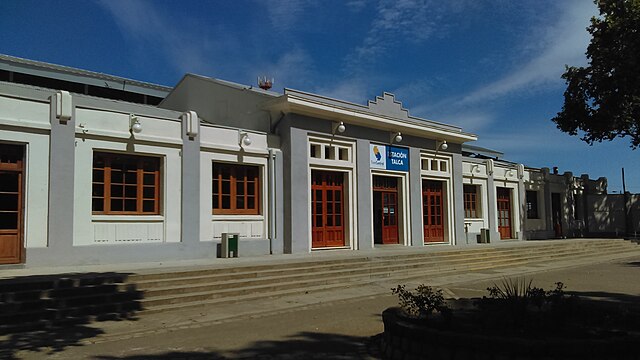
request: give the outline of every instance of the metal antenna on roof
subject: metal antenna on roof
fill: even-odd
[[[268,90],[272,87],[274,83],[274,79],[273,78],[269,79],[265,76],[261,77],[259,75],[257,79],[258,85],[259,87],[264,90]]]

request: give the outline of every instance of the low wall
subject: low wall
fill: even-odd
[[[540,339],[508,338],[497,336],[488,336],[480,334],[440,330],[426,327],[419,322],[402,316],[399,308],[389,308],[383,312],[384,333],[381,342],[381,351],[385,359],[401,360],[434,359],[460,360],[475,359],[491,360],[496,359],[530,360],[539,359],[568,359],[572,360],[595,359],[615,360],[620,359],[640,359],[640,353],[637,349],[638,345],[638,337],[618,337],[604,340],[598,339]]]

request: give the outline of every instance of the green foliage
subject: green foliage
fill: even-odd
[[[568,85],[564,95],[563,108],[553,120],[561,131],[574,135],[581,134],[581,139],[589,144],[606,140],[612,140],[617,137],[629,137],[634,150],[640,145],[640,54],[640,0],[596,0],[601,15],[591,19],[591,25],[587,28],[593,37],[586,53],[589,65],[585,67],[567,67],[563,77]]]
[[[398,295],[400,307],[407,315],[418,318],[426,318],[435,312],[448,313],[449,309],[446,304],[442,291],[439,289],[434,291],[432,287],[421,284],[415,289],[415,293],[405,289],[405,285],[399,285],[395,288],[392,288],[392,293]]]

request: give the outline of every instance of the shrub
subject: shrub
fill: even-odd
[[[445,302],[442,290],[434,290],[432,287],[421,284],[415,289],[415,293],[405,289],[405,285],[399,285],[395,288],[392,288],[392,293],[398,295],[399,300],[399,304],[405,314],[418,318],[426,318],[435,312],[445,313],[449,313],[449,309]]]

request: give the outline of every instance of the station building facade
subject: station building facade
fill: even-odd
[[[173,88],[1,55],[0,66],[0,264],[12,266],[43,266],[209,259],[215,263],[223,233],[239,233],[239,256],[337,251],[357,251],[386,246],[408,247],[463,246],[488,238],[492,242],[566,236],[575,226],[575,196],[581,180],[562,181],[558,191],[548,169],[535,169],[501,159],[503,154],[471,145],[478,137],[454,126],[411,116],[393,94],[385,93],[363,105],[291,89],[278,93],[187,73]]]

